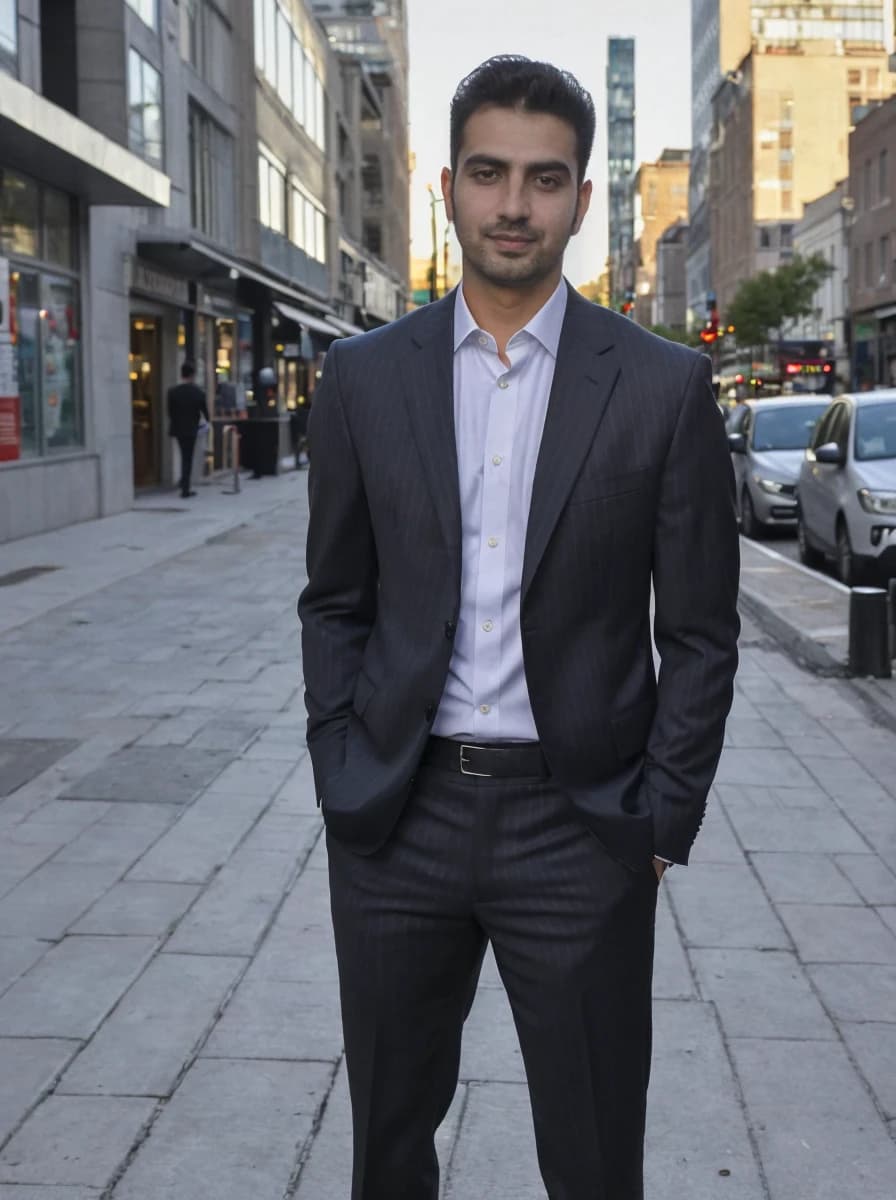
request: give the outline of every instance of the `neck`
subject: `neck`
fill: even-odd
[[[468,269],[465,264],[462,286],[464,298],[477,325],[495,338],[500,356],[505,359],[507,344],[511,337],[526,325],[551,297],[562,278],[562,268],[526,290],[495,286]]]

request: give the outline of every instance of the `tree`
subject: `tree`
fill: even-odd
[[[698,331],[693,331],[689,332],[683,329],[674,328],[661,324],[650,326],[651,332],[670,341],[676,342],[693,347],[699,347],[701,344]]]
[[[789,322],[811,316],[815,311],[814,298],[819,286],[834,268],[820,253],[807,258],[795,257],[788,263],[773,271],[764,271],[742,282],[738,289],[726,315],[726,323],[735,325],[738,344],[745,346],[756,346],[764,344],[774,335],[776,340],[780,340],[783,327]]]

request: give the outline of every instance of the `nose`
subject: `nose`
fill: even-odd
[[[508,223],[519,223],[527,220],[530,215],[530,208],[528,194],[524,179],[519,179],[511,175],[508,179],[502,194],[499,215],[500,219]]]

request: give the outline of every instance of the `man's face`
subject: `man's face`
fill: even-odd
[[[562,258],[569,238],[578,232],[589,205],[592,183],[578,184],[575,130],[565,121],[552,115],[490,105],[475,112],[465,125],[455,175],[446,168],[442,173],[442,188],[449,219],[453,221],[464,256],[464,275],[475,274],[494,286],[524,290],[562,271]]]

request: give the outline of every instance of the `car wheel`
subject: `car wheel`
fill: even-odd
[[[744,488],[742,493],[740,511],[741,530],[744,536],[751,539],[758,540],[762,537],[764,530],[763,524],[758,520],[748,488]]]
[[[799,559],[802,564],[810,568],[820,568],[823,564],[823,554],[810,544],[802,515],[799,514],[797,524],[797,535]]]
[[[836,535],[836,562],[837,576],[843,584],[849,587],[856,586],[861,580],[861,566],[854,553],[845,520],[842,515],[838,519]]]

